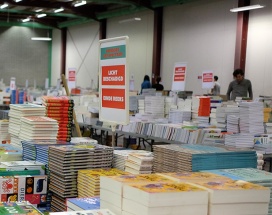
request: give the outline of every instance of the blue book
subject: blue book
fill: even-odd
[[[68,211],[76,211],[85,210],[100,209],[100,198],[98,197],[88,197],[84,198],[68,198],[66,202],[67,210]]]

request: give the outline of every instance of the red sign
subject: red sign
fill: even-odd
[[[125,85],[125,65],[114,65],[112,66],[102,66],[102,85]]]
[[[177,67],[175,68],[174,81],[184,81],[185,79],[185,73],[186,67]]]
[[[125,89],[112,89],[106,88],[108,89],[103,88],[105,89],[102,89],[102,108],[110,108],[121,109],[125,109]]]
[[[70,70],[69,73],[68,81],[75,81],[76,73],[74,70]]]
[[[203,82],[213,82],[213,73],[203,73]]]

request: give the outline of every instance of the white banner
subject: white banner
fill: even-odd
[[[184,91],[185,89],[186,77],[187,63],[175,63],[174,67],[172,83],[172,91]]]

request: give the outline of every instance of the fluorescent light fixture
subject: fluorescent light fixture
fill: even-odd
[[[32,37],[31,40],[38,41],[51,41],[52,39],[53,38],[45,37]]]
[[[141,18],[137,17],[135,17],[133,18],[121,20],[119,22],[120,24],[123,23],[137,21],[141,21]]]
[[[230,9],[231,12],[237,12],[249,10],[258,9],[266,7],[265,6],[257,4],[258,5],[253,5],[241,7]]]
[[[56,9],[55,8],[54,13],[58,13],[64,11],[64,9],[62,8],[58,8],[60,9]]]
[[[15,2],[21,2],[23,0],[15,0]]]
[[[78,7],[86,4],[86,1],[78,1],[80,2],[76,2],[74,5],[74,7]]]
[[[30,21],[30,18],[25,18],[27,19],[22,19],[22,22],[26,22]]]
[[[39,9],[35,10],[35,12],[40,12],[44,10],[42,9]]]
[[[43,14],[39,14],[38,13],[37,18],[41,18],[47,16],[44,12]]]
[[[9,6],[7,5],[9,4],[5,3],[4,4],[0,6],[0,9],[4,9],[5,8]]]

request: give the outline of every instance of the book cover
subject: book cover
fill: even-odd
[[[0,203],[0,214],[3,215],[20,215],[18,214],[27,215],[44,215],[39,210],[29,203],[27,202],[10,202],[8,203]]]
[[[87,198],[68,198],[66,203],[68,207],[74,210],[87,210],[100,209],[100,198],[98,197],[89,197]]]

